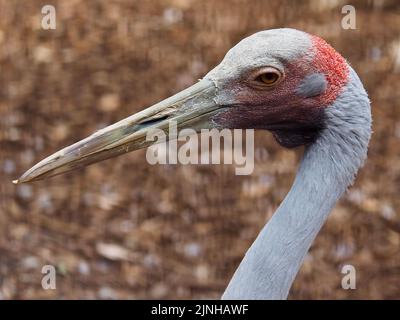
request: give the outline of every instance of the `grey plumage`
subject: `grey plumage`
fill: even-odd
[[[324,75],[320,73],[313,73],[313,74],[306,76],[298,87],[296,91],[297,94],[301,95],[306,98],[313,97],[317,96],[324,93],[326,89],[327,85],[326,79]]]

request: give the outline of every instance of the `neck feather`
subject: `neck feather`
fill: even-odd
[[[326,126],[317,141],[306,149],[293,185],[290,191],[276,212],[260,233],[246,254],[223,295],[223,299],[286,299],[291,286],[312,243],[338,199],[352,182],[358,170],[365,160],[371,131],[371,125],[370,104],[366,93],[356,73],[350,67],[350,80],[334,104],[326,108]]]

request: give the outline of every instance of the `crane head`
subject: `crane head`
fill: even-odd
[[[103,129],[84,139],[55,153],[41,161],[22,175],[15,183],[29,182],[56,175],[122,154],[148,146],[153,143],[146,140],[147,133],[152,129],[160,129],[168,131],[170,121],[175,121],[179,129],[192,128],[196,130],[216,128],[247,129],[265,129],[271,131],[279,143],[286,147],[294,147],[312,143],[324,126],[324,108],[331,106],[348,80],[349,67],[345,59],[322,39],[294,29],[274,29],[256,33],[246,38],[230,49],[220,64],[213,69],[200,81],[188,88],[152,106]]]

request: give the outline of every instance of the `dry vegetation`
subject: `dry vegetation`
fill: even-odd
[[[15,186],[10,181],[45,156],[88,135],[97,129],[131,114],[193,83],[221,60],[225,52],[243,37],[259,30],[283,26],[297,28],[323,36],[345,56],[358,72],[370,94],[373,105],[374,133],[368,159],[355,184],[337,206],[313,246],[290,294],[291,299],[318,298],[400,298],[400,200],[398,195],[400,183],[400,90],[400,6],[397,0],[351,1],[357,7],[357,30],[343,30],[340,25],[342,1],[226,1],[162,0],[154,1],[114,0],[110,1],[56,0],[0,0],[0,211],[0,298],[218,298],[249,245],[290,188],[300,154],[280,148],[270,135],[264,132],[257,132],[256,170],[252,176],[235,176],[230,166],[149,166],[142,150],[92,166],[84,170],[34,184]],[[57,8],[57,31],[40,30],[41,6],[51,2]],[[352,263],[357,269],[357,290],[347,291],[340,288],[341,265]],[[41,289],[41,267],[45,264],[57,265],[57,291]]]

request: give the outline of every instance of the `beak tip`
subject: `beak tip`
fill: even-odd
[[[14,180],[12,180],[12,183],[15,185],[17,185],[31,181],[31,179],[25,174],[24,174],[18,178]]]

